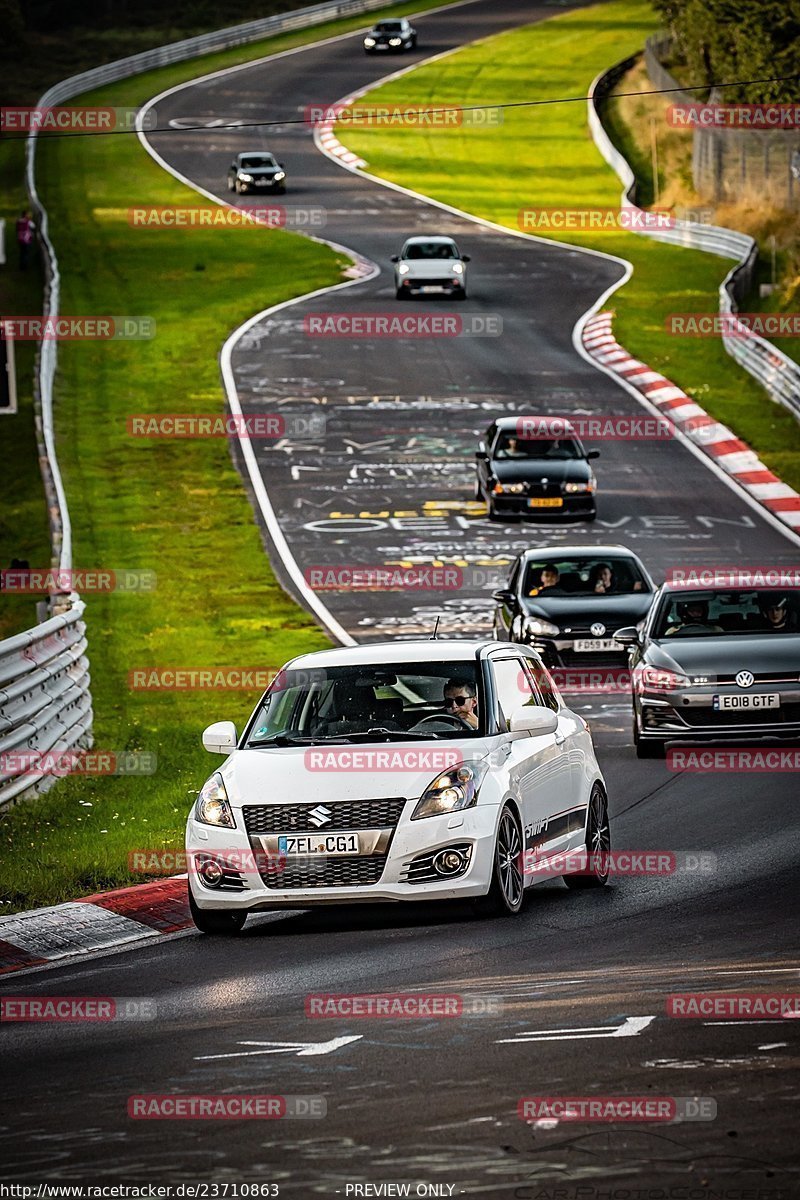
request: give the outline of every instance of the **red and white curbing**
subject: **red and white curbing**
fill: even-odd
[[[794,531],[800,531],[800,495],[765,466],[750,447],[725,426],[715,421],[694,401],[668,379],[633,357],[617,342],[612,332],[613,313],[602,312],[585,321],[581,336],[584,347],[592,358],[635,388],[674,423],[681,432],[707,454],[760,504]]]
[[[51,907],[0,917],[0,974],[58,963],[82,954],[107,950],[185,930],[194,927],[189,913],[187,881],[184,876],[106,892]]]
[[[316,129],[316,140],[325,152],[353,167],[362,168],[366,166],[366,162],[353,152],[347,149],[333,133],[334,119],[318,122]],[[335,107],[349,107],[370,89],[365,88],[348,97]]]

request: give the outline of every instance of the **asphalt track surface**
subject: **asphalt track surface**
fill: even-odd
[[[609,789],[615,847],[704,852],[713,869],[617,880],[602,893],[570,893],[558,882],[536,888],[518,920],[479,920],[463,908],[355,909],[254,918],[240,939],[219,941],[190,934],[7,981],[5,994],[147,996],[157,1001],[156,1020],[108,1025],[20,1025],[3,1029],[5,1113],[0,1135],[6,1180],[99,1183],[275,1182],[284,1197],[354,1195],[348,1184],[435,1183],[442,1194],[531,1197],[681,1196],[775,1199],[800,1194],[794,1117],[800,1022],[790,1019],[738,1022],[666,1017],[666,995],[694,991],[790,992],[797,989],[797,790],[793,775],[697,775],[634,759],[626,702],[613,698],[575,701],[590,718]],[[636,402],[574,353],[570,334],[575,321],[619,275],[620,266],[555,246],[521,241],[446,214],[346,172],[316,151],[308,127],[288,127],[153,137],[155,148],[179,171],[226,200],[224,176],[233,151],[270,147],[290,170],[289,203],[322,205],[328,214],[324,235],[382,265],[379,277],[267,317],[234,352],[233,363],[243,410],[272,412],[291,395],[293,412],[326,415],[325,441],[256,450],[271,500],[299,565],[441,558],[498,565],[540,533],[525,526],[490,526],[471,501],[476,434],[500,411],[639,413]],[[623,541],[640,553],[657,577],[677,562],[791,563],[798,557],[793,544],[678,443],[608,444],[598,464],[601,513],[596,525],[544,531],[548,540]],[[453,232],[472,257],[471,297],[457,312],[502,315],[503,337],[415,342],[314,342],[302,332],[305,312],[394,310],[389,258],[409,232]],[[296,118],[308,103],[336,100],[386,72],[386,64],[362,55],[356,35],[183,89],[159,104],[159,120]],[[516,1115],[520,1097],[587,1095],[705,1097],[716,1102],[716,1119],[671,1125],[529,1125]],[[330,610],[356,640],[424,632],[434,612],[445,610],[454,634],[488,630],[486,586],[470,595],[327,596]],[[324,1120],[132,1122],[125,1109],[131,1094],[219,1092],[320,1095],[328,1102]],[[308,993],[419,991],[491,997],[488,1016],[424,1020],[308,1019],[303,1004]],[[421,49],[402,64],[552,13],[552,6],[479,2],[419,19]],[[322,1054],[301,1054],[298,1045],[357,1037]],[[351,520],[332,513],[404,513]],[[421,300],[402,307],[403,313],[437,307]]]

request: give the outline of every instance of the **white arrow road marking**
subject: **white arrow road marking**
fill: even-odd
[[[610,1038],[635,1036],[644,1030],[656,1017],[652,1015],[641,1017],[627,1017],[621,1026],[611,1028],[604,1026],[586,1027],[570,1030],[525,1031],[516,1037],[496,1040],[496,1044],[534,1042],[597,1038]]]
[[[213,1060],[269,1054],[288,1053],[296,1052],[297,1056],[313,1056],[329,1054],[345,1045],[361,1039],[362,1035],[339,1036],[326,1042],[315,1043],[261,1041],[242,1041],[236,1044],[247,1046],[268,1047],[264,1049],[236,1052],[225,1054],[201,1056],[195,1056],[195,1061]]]

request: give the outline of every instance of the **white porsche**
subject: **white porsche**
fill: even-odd
[[[391,260],[395,265],[395,293],[398,300],[409,299],[414,293],[427,294],[431,293],[446,294],[457,300],[464,300],[467,295],[467,265],[471,256],[462,254],[452,238],[444,236],[415,236],[407,239],[399,255],[394,255]]]
[[[340,648],[295,658],[281,671],[256,708],[240,737],[230,720],[207,727],[202,740],[208,752],[225,754],[225,762],[207,779],[189,815],[186,832],[190,907],[197,928],[211,934],[238,933],[250,912],[338,904],[468,898],[501,915],[520,912],[528,886],[560,874],[571,887],[594,887],[606,883],[610,842],[606,788],[585,720],[567,708],[536,652],[528,647],[493,641],[424,640]]]

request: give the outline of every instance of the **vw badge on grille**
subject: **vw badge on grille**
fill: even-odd
[[[754,682],[754,675],[749,671],[743,670],[736,673],[735,680],[736,684],[741,688],[750,688]]]
[[[590,626],[590,632],[595,637],[602,637],[606,631],[605,625],[597,621]]]

